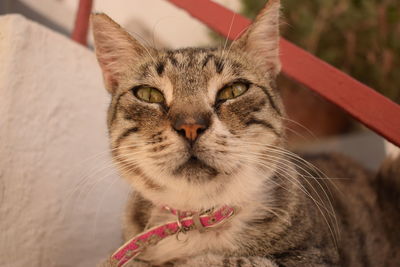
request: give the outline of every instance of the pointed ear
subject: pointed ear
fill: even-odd
[[[279,56],[279,36],[280,0],[269,0],[265,7],[260,12],[252,24],[247,30],[236,42],[236,46],[247,54],[252,62],[266,74],[268,74],[275,78],[279,73],[281,68]]]
[[[135,65],[148,50],[143,46],[128,33],[124,29],[105,14],[91,14],[91,22],[93,31],[95,50],[99,64],[102,70],[105,86],[110,93],[113,93],[118,86],[121,78],[131,67]]]

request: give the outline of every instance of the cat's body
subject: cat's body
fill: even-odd
[[[135,188],[136,192],[128,206],[125,224],[125,239],[129,238],[151,227],[178,219],[161,207],[168,206],[176,210],[198,212],[227,205],[236,209],[234,216],[224,223],[205,232],[193,230],[177,238],[169,237],[146,249],[126,266],[145,266],[162,265],[187,266],[396,266],[389,261],[396,259],[396,239],[389,240],[386,228],[395,229],[396,222],[388,219],[384,225],[378,202],[388,210],[397,210],[399,206],[387,206],[384,194],[377,195],[371,185],[376,181],[357,165],[337,156],[323,156],[308,159],[326,175],[285,149],[284,110],[274,81],[280,70],[279,57],[279,0],[271,0],[246,33],[229,47],[219,49],[203,48],[190,48],[171,51],[167,50],[158,51],[142,46],[105,15],[94,15],[93,21],[96,50],[107,88],[112,96],[108,119],[113,157],[122,174]],[[107,260],[102,266],[116,264]]]
[[[174,238],[163,241],[157,246],[150,249],[142,258],[146,260],[153,259],[155,264],[167,260],[173,261],[177,259],[184,263],[186,259],[191,259],[187,266],[201,266],[197,261],[201,262],[204,256],[208,266],[276,266],[308,266],[398,266],[400,259],[399,242],[395,237],[399,237],[399,232],[387,232],[382,222],[383,215],[376,190],[376,177],[349,159],[338,155],[324,155],[304,156],[309,162],[324,172],[329,177],[337,177],[327,182],[297,176],[304,189],[317,201],[326,201],[320,209],[329,208],[325,193],[329,194],[336,218],[329,216],[329,212],[323,210],[326,220],[321,214],[314,201],[298,187],[287,181],[278,180],[283,187],[276,191],[276,198],[280,199],[281,217],[273,215],[255,203],[244,208],[222,228],[206,233],[188,232],[185,243]],[[146,226],[152,226],[176,220],[174,216],[164,210],[154,206],[137,193],[132,196],[126,211],[124,236],[126,240],[144,230]],[[272,264],[261,263],[259,258],[268,258]],[[392,230],[396,230],[396,220],[391,220]],[[317,171],[309,170],[316,177],[320,176]],[[217,259],[204,254],[221,255]],[[392,242],[387,238],[391,236]],[[252,259],[248,264],[247,259]]]

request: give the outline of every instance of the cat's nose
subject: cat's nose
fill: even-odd
[[[205,130],[205,126],[204,125],[196,124],[183,124],[176,128],[176,129],[178,132],[180,134],[190,141],[192,142],[196,140],[199,135]]]
[[[191,119],[187,119],[185,120],[177,120],[174,124],[173,126],[176,131],[182,136],[186,138],[189,142],[193,143],[208,127],[208,125],[205,120],[197,119],[198,120]]]

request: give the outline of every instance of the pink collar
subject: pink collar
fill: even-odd
[[[234,215],[235,209],[224,205],[223,207],[215,211],[210,211],[203,214],[188,212],[183,213],[166,207],[163,208],[178,216],[177,217],[177,221],[164,224],[150,229],[137,235],[128,241],[115,252],[111,257],[113,266],[122,267],[131,260],[136,257],[148,247],[153,246],[163,239],[176,234],[177,239],[179,233],[185,233],[188,231],[196,229],[203,233],[208,228],[214,227],[225,221]]]

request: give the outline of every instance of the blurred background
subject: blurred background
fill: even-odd
[[[400,6],[397,0],[327,0],[323,1],[317,0],[304,1],[287,0],[283,2],[283,12],[282,33],[285,38],[347,73],[396,102],[400,103],[400,24]],[[189,46],[200,46],[225,43],[225,39],[212,32],[199,22],[166,1],[160,0],[141,1],[137,0],[120,0],[116,1],[96,0],[94,4],[94,11],[106,13],[128,30],[139,40],[150,46],[174,48]],[[314,137],[323,138],[352,132],[363,127],[351,119],[344,111],[329,103],[311,91],[282,76],[278,82],[287,108],[288,117],[295,121],[287,126],[293,130],[288,132],[292,145],[308,143],[311,131]],[[71,35],[79,0],[3,0],[0,4],[0,14],[19,13],[67,36]],[[252,19],[268,0],[215,0],[219,3]]]
[[[40,267],[44,266],[79,267],[95,266],[98,261],[113,251],[121,242],[120,218],[124,203],[130,191],[114,170],[109,155],[105,117],[109,97],[103,88],[101,74],[92,50],[92,42],[89,36],[89,49],[70,40],[79,0],[0,0],[0,141],[0,259],[0,267]],[[400,104],[400,5],[397,0],[282,0],[283,8],[282,34],[287,39],[354,77],[396,102]],[[328,152],[335,151],[349,155],[371,170],[376,170],[383,158],[397,149],[381,137],[356,122],[340,109],[308,89],[281,75],[278,84],[288,112],[287,132],[290,148],[300,152]],[[224,44],[225,40],[183,11],[164,0],[94,0],[94,11],[106,13],[144,44],[156,47],[175,48],[189,46],[206,46]],[[218,0],[217,2],[252,19],[265,4],[267,0]]]
[[[93,11],[106,13],[134,35],[142,37],[142,40],[150,45],[161,45],[165,47],[175,48],[187,46],[209,45],[210,39],[206,27],[181,10],[164,0],[119,0],[115,1],[99,0],[94,0],[93,7]],[[0,13],[20,13],[27,17],[68,36],[71,35],[79,2],[78,0],[2,0],[0,4]],[[218,0],[217,2],[235,10],[239,10],[241,6],[241,2],[234,0]]]

